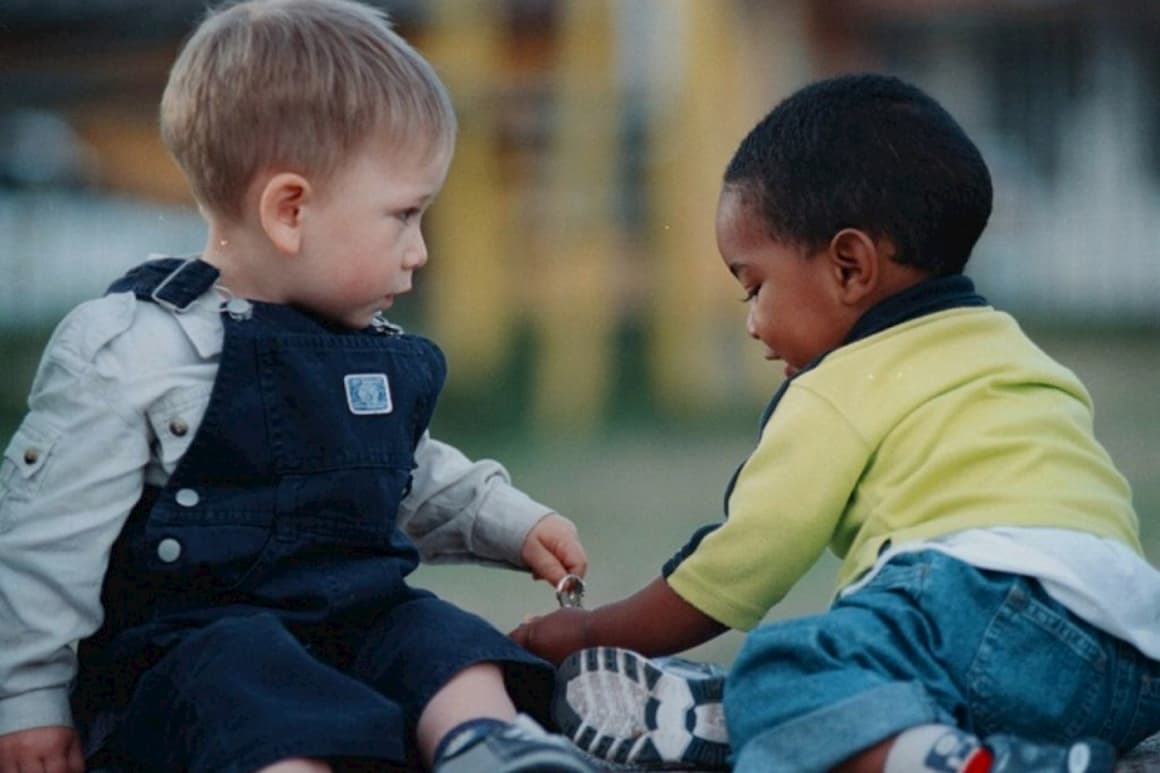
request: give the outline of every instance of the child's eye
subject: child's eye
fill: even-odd
[[[746,303],[753,300],[757,295],[761,285],[756,285],[751,288],[747,288],[746,291],[745,297],[741,299],[741,302]]]
[[[421,214],[422,210],[418,208],[409,208],[398,213],[397,216],[404,224],[408,224],[415,219]]]

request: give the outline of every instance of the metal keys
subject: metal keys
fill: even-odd
[[[559,604],[562,608],[581,608],[585,586],[583,579],[576,574],[567,574],[556,584],[556,597]]]

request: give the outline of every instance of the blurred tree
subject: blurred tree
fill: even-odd
[[[533,278],[536,289],[530,308],[539,351],[534,376],[533,424],[548,430],[591,430],[603,419],[612,366],[612,339],[618,320],[615,289],[616,265],[622,260],[613,205],[617,191],[618,125],[620,93],[616,86],[613,18],[607,0],[567,4],[562,21],[558,60],[555,72],[555,114],[543,216],[536,231],[537,245]]]
[[[503,362],[518,309],[512,286],[521,272],[518,255],[523,248],[512,239],[510,199],[505,195],[496,138],[495,84],[503,81],[503,59],[499,23],[503,20],[492,5],[439,0],[426,36],[416,42],[436,65],[459,108],[460,128],[455,157],[446,184],[433,211],[438,229],[426,228],[431,242],[431,302],[424,312],[432,331],[450,358],[456,379],[475,384],[493,378]]]
[[[717,257],[714,224],[719,182],[729,157],[749,124],[745,87],[757,74],[745,68],[743,20],[735,3],[711,3],[683,0],[665,5],[668,13],[679,14],[678,40],[672,41],[667,90],[672,96],[651,115],[649,138],[653,153],[649,193],[655,211],[654,238],[657,274],[651,306],[650,353],[658,400],[677,415],[691,415],[720,400],[729,380],[723,372],[729,362],[723,359],[719,336],[724,294],[730,283]]]

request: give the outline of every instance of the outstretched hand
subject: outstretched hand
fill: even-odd
[[[535,577],[556,584],[567,574],[574,574],[583,577],[587,570],[587,558],[576,528],[572,521],[555,512],[544,517],[530,530],[521,548],[521,559]]]
[[[542,616],[528,618],[509,635],[519,644],[556,665],[574,651],[596,646],[611,646],[627,648],[649,657],[676,653],[700,644],[728,630],[726,626],[702,612],[673,591],[663,577],[658,577],[636,593],[621,600],[590,609],[564,608]]]
[[[591,611],[573,607],[556,610],[543,616],[530,616],[508,635],[519,645],[556,665],[573,652],[591,646],[589,626]]]
[[[85,766],[79,737],[74,728],[63,726],[46,726],[27,729],[0,735],[0,773],[84,773]]]

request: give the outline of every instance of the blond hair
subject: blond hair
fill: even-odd
[[[214,214],[240,217],[247,188],[258,172],[274,168],[325,178],[373,136],[398,146],[401,151],[434,154],[453,145],[457,124],[447,91],[428,62],[392,29],[385,12],[352,0],[247,0],[210,12],[185,45],[173,67],[161,101],[161,133],[166,146],[184,172],[199,203]]]

